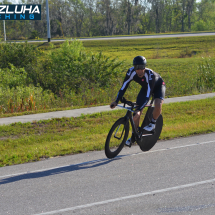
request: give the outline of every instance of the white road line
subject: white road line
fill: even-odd
[[[173,147],[164,149],[160,149],[152,151],[145,152],[141,152],[141,154],[144,153],[152,153],[156,152],[169,150],[182,148],[195,146],[200,145],[206,144],[209,143],[214,143],[215,141],[214,139],[213,141],[209,141],[200,143],[196,143],[182,146]]]
[[[8,175],[0,176],[0,179],[3,178],[11,177],[16,176],[27,174],[29,174],[39,172],[47,171],[61,168],[74,166],[81,165],[89,164],[99,162],[110,160],[105,158],[103,159],[101,159],[90,161],[85,162],[81,163],[74,164],[62,166],[50,168],[38,170],[25,172],[12,174]],[[135,154],[122,155],[122,157],[132,156],[144,154],[148,153],[152,153],[156,152],[165,151],[176,149],[178,149],[188,147],[196,146],[210,143],[214,143],[215,141],[214,139],[213,141],[209,141],[205,142],[192,144],[188,145],[173,147],[162,149],[154,150],[146,152],[135,153]],[[117,158],[118,157],[114,158],[117,159]],[[119,155],[118,158],[120,157]]]
[[[212,179],[208,180],[192,183],[178,186],[162,189],[149,192],[141,193],[134,195],[126,196],[118,198],[106,200],[104,201],[96,202],[88,204],[71,207],[69,208],[61,209],[53,211],[36,214],[34,215],[43,215],[54,214],[64,212],[73,211],[78,209],[82,209],[105,204],[112,203],[119,201],[126,200],[149,195],[157,194],[180,189],[189,188],[195,186],[202,185],[215,182],[215,179]]]

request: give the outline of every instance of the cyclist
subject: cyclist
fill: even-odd
[[[138,129],[139,127],[140,117],[142,113],[143,109],[148,102],[151,94],[153,93],[154,95],[154,105],[155,107],[153,113],[153,117],[151,121],[148,125],[144,127],[145,130],[151,132],[155,129],[155,125],[156,121],[161,113],[162,109],[162,106],[165,95],[166,88],[165,84],[163,80],[159,74],[150,69],[145,67],[146,65],[146,58],[142,56],[136,56],[133,60],[133,67],[129,68],[128,70],[122,86],[118,93],[118,94],[115,101],[111,103],[110,107],[112,109],[116,107],[120,99],[122,98],[130,83],[133,80],[141,85],[142,87],[137,97],[136,102],[138,106],[133,115],[133,119],[136,127]],[[135,137],[132,131],[132,136],[126,141],[125,145],[129,146],[130,147],[132,143],[136,142],[135,141]]]

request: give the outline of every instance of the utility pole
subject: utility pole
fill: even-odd
[[[49,12],[48,0],[46,0],[46,9],[47,23],[47,32],[48,42],[50,42],[51,41],[50,28]]]
[[[4,40],[6,43],[6,35],[5,24],[5,20],[3,20],[4,33]]]

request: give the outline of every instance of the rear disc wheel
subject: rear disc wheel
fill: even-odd
[[[160,115],[157,120],[156,123],[155,131],[154,134],[147,136],[143,136],[140,143],[139,144],[141,150],[144,151],[149,151],[156,143],[159,138],[160,135],[162,130],[163,123],[163,119],[162,115]],[[148,132],[144,132],[145,134]]]

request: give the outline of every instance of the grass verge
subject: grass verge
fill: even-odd
[[[43,158],[73,154],[96,150],[103,150],[107,135],[113,123],[120,117],[124,116],[126,110],[116,110],[88,115],[83,115],[77,118],[69,118],[53,119],[44,121],[40,121],[32,123],[16,123],[9,125],[0,127],[0,166],[19,164],[27,162],[37,161]],[[164,124],[160,139],[164,140],[178,137],[182,137],[197,134],[209,133],[215,131],[215,109],[214,111],[215,102],[214,97],[202,100],[177,103],[163,104],[163,110]]]

